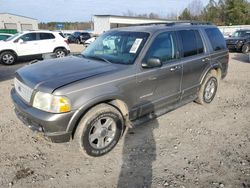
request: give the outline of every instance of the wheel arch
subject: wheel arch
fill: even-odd
[[[64,46],[60,46],[55,48],[54,47],[53,53],[58,49],[64,49],[66,52],[67,50]]]
[[[16,57],[18,57],[17,53],[12,49],[3,49],[5,50],[1,50],[0,53],[0,54],[4,52],[8,52],[8,51],[13,53]]]
[[[202,77],[201,82],[200,80],[200,84],[202,84],[207,74],[210,72],[214,73],[217,77],[217,78],[222,79],[222,68],[220,64],[216,63],[217,64],[213,64],[210,68],[206,70]]]
[[[78,125],[83,116],[92,108],[97,105],[104,103],[108,104],[114,107],[118,110],[119,110],[123,117],[125,122],[125,125],[127,125],[126,121],[127,122],[129,118],[129,116],[128,118],[129,112],[128,107],[124,100],[119,97],[109,97],[111,98],[106,97],[104,98],[95,99],[82,106],[75,112],[70,121],[67,128],[66,132],[72,132],[72,138],[74,138],[74,135]]]

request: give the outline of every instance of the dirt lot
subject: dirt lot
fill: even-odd
[[[144,187],[167,187],[192,188],[196,187],[213,188],[219,187],[234,188],[250,188],[250,182],[250,65],[247,61],[247,57],[240,54],[231,54],[229,72],[227,78],[222,81],[215,101],[207,106],[191,103],[182,107],[146,124],[141,125],[134,129],[129,130],[112,152],[100,158],[87,158],[80,153],[74,143],[56,144],[48,142],[38,135],[33,133],[20,122],[15,116],[12,103],[9,94],[13,83],[12,79],[14,71],[19,67],[24,66],[25,63],[20,63],[14,66],[6,66],[0,65],[0,99],[2,103],[0,111],[0,187],[21,187],[25,188],[34,187],[44,188],[55,187],[61,188],[65,187],[127,187],[131,188]]]

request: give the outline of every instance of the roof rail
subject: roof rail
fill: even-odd
[[[194,21],[177,21],[175,22],[170,22],[166,24],[167,26],[178,25],[212,25],[212,23],[208,22]]]
[[[138,25],[142,26],[153,25],[163,25],[167,26],[182,25],[213,25],[212,23],[208,22],[192,21],[174,21],[172,22],[156,22],[141,24]]]

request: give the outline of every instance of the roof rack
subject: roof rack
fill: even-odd
[[[212,25],[212,23],[208,22],[193,21],[177,21],[175,22],[170,22],[166,24],[167,26],[178,25]]]
[[[171,22],[155,22],[142,24],[138,24],[143,26],[150,25],[163,25],[168,26],[183,25],[213,25],[212,23],[208,22],[191,21],[190,21],[175,21]]]

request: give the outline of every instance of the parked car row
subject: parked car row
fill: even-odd
[[[73,43],[82,44],[87,40],[92,37],[91,36],[89,33],[85,32],[77,32],[79,31],[75,32],[68,37],[68,39],[69,43]]]
[[[250,49],[250,30],[242,29],[243,30],[239,30],[235,31],[230,37],[226,39],[227,46],[230,51],[235,51],[244,53],[248,53]]]

